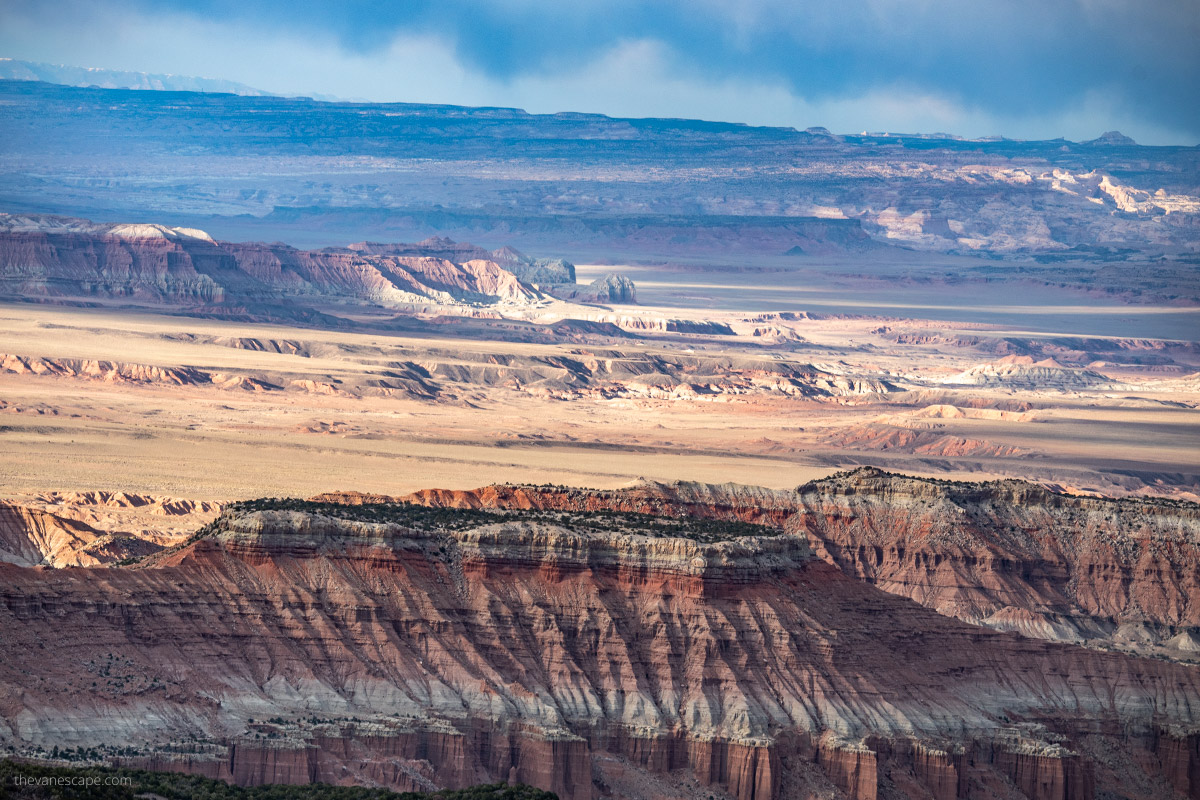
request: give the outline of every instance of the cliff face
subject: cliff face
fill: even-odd
[[[32,566],[47,563],[62,567],[69,563],[79,563],[79,554],[88,544],[100,538],[102,533],[85,524],[60,518],[52,514],[13,503],[3,502],[0,506],[0,560],[25,566]],[[99,562],[92,560],[83,560],[84,564],[94,564]]]
[[[470,492],[425,491],[405,498],[421,504],[466,508],[556,508],[609,509],[667,516],[734,519],[778,525],[809,542],[817,555],[847,574],[955,618],[994,629],[1014,631],[1036,638],[1119,647],[1154,655],[1191,659],[1193,642],[1200,625],[1200,506],[1168,501],[1063,496],[1022,481],[964,484],[905,477],[866,468],[782,492],[733,485],[645,484],[608,493],[549,487],[492,486]]]
[[[423,254],[419,247],[407,256],[348,249],[305,251],[278,244],[216,242],[201,231],[150,225],[97,225],[78,219],[0,216],[0,292],[9,296],[70,299],[93,298],[115,299],[127,303],[198,308],[279,303],[283,299],[364,302],[387,306],[415,303],[531,304],[542,296],[492,260],[472,258],[458,262]]]
[[[681,482],[673,483],[647,482],[629,488],[611,491],[584,490],[566,487],[495,485],[471,491],[425,490],[406,496],[402,500],[432,507],[522,510],[618,511],[668,517],[735,520],[779,527],[795,512],[795,500],[790,493],[734,484],[714,485]],[[359,503],[362,496],[350,493],[341,496],[327,495],[324,499],[351,504]]]
[[[953,617],[1041,638],[1148,648],[1200,627],[1200,508],[1193,504],[1130,499],[1117,500],[1059,495],[1017,480],[981,485],[944,483],[864,470],[804,486],[797,492],[798,512],[789,520],[789,530],[808,539],[822,557],[848,573]]]
[[[222,303],[225,299],[224,288],[209,272],[237,272],[233,259],[209,240],[143,236],[132,238],[100,232],[50,231],[2,231],[0,235],[0,272],[5,294],[10,296],[51,297],[67,295],[107,297],[195,305]]]
[[[0,663],[0,743],[28,752],[57,745],[98,747],[131,763],[201,772],[247,783],[278,781],[376,782],[401,788],[430,788],[513,778],[577,799],[608,795],[616,763],[641,775],[686,778],[744,800],[764,800],[823,785],[844,796],[994,797],[1087,798],[1101,768],[1118,788],[1186,782],[1197,768],[1188,731],[1196,729],[1200,674],[1188,667],[1022,638],[963,624],[861,582],[816,557],[801,537],[737,524],[667,530],[635,515],[573,515],[555,510],[505,514],[430,509],[426,519],[362,522],[385,507],[326,507],[301,512],[266,506],[228,511],[207,536],[128,569],[42,571],[0,565],[0,624],[6,643]],[[1104,746],[1138,756],[1117,770],[1093,754]],[[684,486],[670,502],[690,502],[697,490]],[[581,523],[602,518],[604,530]]]

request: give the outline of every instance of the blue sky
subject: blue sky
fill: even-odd
[[[0,55],[56,63],[225,78],[279,93],[333,95],[373,100],[519,106],[535,112],[592,111],[622,116],[678,116],[803,127],[822,125],[837,131],[945,131],[967,135],[1086,139],[1116,128],[1146,143],[1200,144],[1200,2],[1191,0],[911,0],[628,2],[624,0],[414,0],[410,2],[287,0],[143,0],[39,2],[4,0],[0,4]]]

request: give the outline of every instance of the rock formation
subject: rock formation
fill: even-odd
[[[539,487],[493,486],[471,492],[427,491],[404,499],[437,507],[523,509],[580,508],[748,521],[779,526],[809,542],[820,557],[851,575],[949,616],[978,625],[1044,639],[1089,644],[1187,660],[1193,657],[1188,645],[1200,631],[1200,507],[1187,502],[1128,498],[1119,500],[1057,494],[1034,484],[1014,480],[975,484],[913,478],[864,468],[783,492],[731,485],[649,484],[605,492]]]
[[[883,590],[820,558],[794,527],[824,497],[895,496],[900,508],[940,515],[935,491],[901,493],[882,476],[861,475],[829,489],[805,487],[798,494],[691,485],[648,485],[609,494],[540,487],[503,487],[472,493],[424,493],[425,507],[392,503],[260,501],[234,506],[188,542],[123,568],[46,571],[0,564],[0,622],[7,644],[0,662],[0,743],[30,754],[85,743],[121,763],[190,771],[246,783],[323,781],[425,788],[513,778],[575,798],[604,797],[616,762],[650,777],[681,771],[740,800],[767,800],[830,786],[837,797],[1092,798],[1098,786],[1117,794],[1196,792],[1199,672],[1187,666],[1033,639],[962,623]],[[996,489],[969,488],[985,510]],[[1032,496],[1034,509],[1061,502]],[[1129,506],[1110,506],[1124,522]]]
[[[1009,457],[1029,454],[1029,451],[1014,446],[983,440],[950,435],[931,429],[873,423],[841,430],[828,438],[828,442],[841,448],[856,450],[873,450],[950,457]]]
[[[543,295],[494,262],[486,251],[441,240],[415,245],[383,246],[364,243],[351,248],[304,251],[280,244],[216,242],[203,231],[154,225],[102,225],[67,218],[0,215],[0,294],[11,297],[78,301],[85,298],[113,299],[132,305],[171,305],[186,310],[215,311],[259,307],[278,308],[284,303],[348,302],[401,308],[415,303],[529,305],[543,299]]]
[[[790,530],[807,538],[824,558],[850,574],[948,615],[977,624],[1041,638],[1115,646],[1161,654],[1155,645],[1200,626],[1200,509],[1195,504],[1167,501],[1063,496],[1018,480],[979,485],[906,478],[866,469],[841,477],[806,485],[798,491],[799,511],[789,522]]]
[[[210,521],[220,510],[215,503],[114,492],[69,492],[40,494],[0,502],[0,561],[26,566],[97,566],[144,557],[183,540],[197,525]]]
[[[615,273],[607,273],[585,287],[576,287],[572,285],[559,285],[548,287],[555,296],[565,299],[587,302],[628,304],[636,302],[636,288],[632,280],[623,275]]]
[[[644,397],[674,399],[752,395],[810,398],[828,398],[857,395],[884,395],[898,388],[894,383],[864,374],[846,374],[844,368],[763,358],[657,353],[640,350],[598,349],[564,355],[499,354],[430,348],[417,357],[385,361],[385,367],[369,370],[362,379],[350,383],[327,372],[297,373],[289,364],[286,370],[221,371],[189,365],[166,366],[94,359],[56,358],[0,353],[0,373],[125,384],[215,387],[224,390],[263,392],[287,391],[323,394],[404,396],[425,400],[450,397],[482,388],[503,387],[527,394],[570,400],[584,398],[607,399]],[[308,348],[303,342],[247,337],[199,337],[192,339],[233,348],[304,355]],[[628,333],[610,323],[564,320],[543,327],[546,334],[561,338],[600,336],[630,338]],[[354,358],[354,353],[328,347],[326,357]]]
[[[1010,355],[991,363],[978,365],[943,381],[949,385],[967,385],[997,387],[1012,389],[1053,389],[1070,390],[1104,388],[1116,388],[1117,382],[1092,370],[1065,367],[1052,359],[1036,361],[1030,356]]]

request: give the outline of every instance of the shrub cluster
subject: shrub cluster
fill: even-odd
[[[726,541],[748,536],[773,536],[782,533],[779,529],[739,521],[692,518],[677,518],[632,512],[604,510],[575,511],[561,510],[495,510],[440,508],[402,502],[395,502],[348,505],[291,498],[263,498],[232,503],[218,519],[198,531],[188,541],[194,541],[221,530],[225,519],[254,511],[292,511],[371,523],[389,523],[426,531],[444,531],[465,530],[488,524],[510,521],[538,521],[556,524],[571,529],[627,535],[632,534],[654,537],[681,537],[704,543]]]

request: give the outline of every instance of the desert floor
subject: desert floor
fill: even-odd
[[[638,282],[640,305],[608,308],[564,304],[515,314],[538,326],[565,318],[643,323],[635,338],[587,333],[545,344],[458,336],[452,323],[401,332],[337,332],[108,310],[16,304],[0,305],[0,495],[67,490],[114,490],[217,500],[258,496],[303,496],[341,488],[395,494],[432,486],[464,488],[495,482],[555,483],[611,488],[639,478],[743,483],[783,488],[860,463],[947,477],[1023,477],[1068,490],[1121,494],[1146,492],[1194,499],[1200,491],[1200,363],[1196,308],[1134,305],[1041,287],[911,286],[855,282],[846,267],[806,281],[802,275],[738,275],[622,266]],[[735,335],[661,331],[668,318],[727,323]],[[962,384],[960,376],[972,369],[997,372],[983,385]],[[828,391],[800,373],[810,370],[842,382]],[[560,368],[564,358],[587,367],[586,376]],[[581,281],[614,267],[581,267]],[[427,374],[433,397],[412,383]]]

